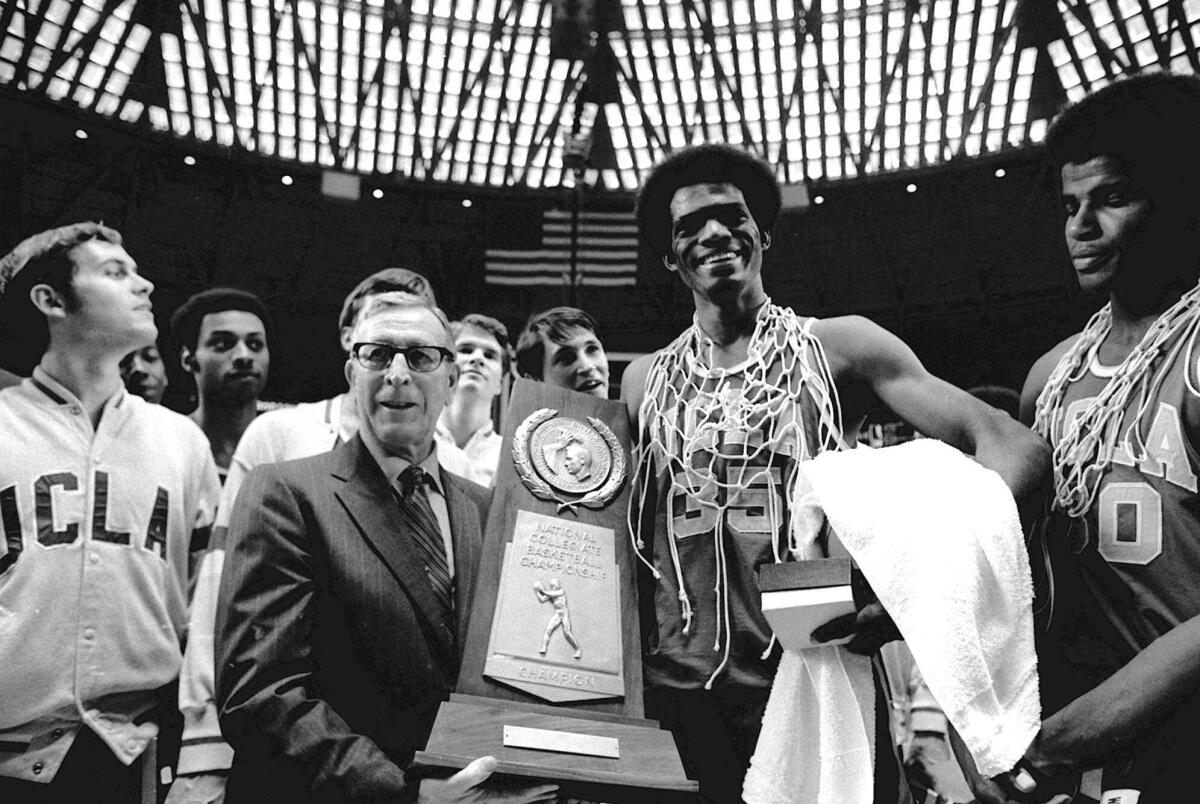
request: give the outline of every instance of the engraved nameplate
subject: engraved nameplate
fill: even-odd
[[[503,746],[619,759],[619,740],[615,738],[544,729],[506,725],[503,729]]]

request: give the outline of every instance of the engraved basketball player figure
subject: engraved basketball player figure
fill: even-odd
[[[534,590],[540,603],[550,602],[554,609],[545,631],[539,653],[544,655],[547,651],[549,643],[554,631],[561,628],[563,635],[567,641],[575,650],[573,658],[580,659],[582,652],[581,648],[573,633],[571,626],[566,594],[557,578],[551,578],[548,584],[548,588],[544,587],[540,581],[534,581]]]

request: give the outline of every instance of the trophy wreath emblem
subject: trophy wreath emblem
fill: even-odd
[[[515,430],[511,454],[514,466],[524,485],[537,497],[556,502],[560,513],[580,505],[597,509],[605,507],[620,490],[626,475],[626,458],[617,438],[610,428],[598,418],[588,417],[586,423],[578,419],[558,416],[557,409],[542,408],[529,415]]]

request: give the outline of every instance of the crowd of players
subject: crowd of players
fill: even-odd
[[[137,758],[154,743],[161,767],[152,774],[167,801],[553,800],[553,786],[493,787],[489,757],[446,779],[412,780],[405,771],[453,681],[490,487],[502,456],[495,422],[512,375],[608,399],[609,368],[598,323],[585,311],[562,306],[532,316],[513,343],[502,323],[480,312],[447,321],[425,276],[390,267],[366,277],[347,296],[337,323],[348,391],[326,400],[259,412],[272,354],[273,317],[256,296],[230,287],[202,291],[173,312],[170,333],[196,389],[196,409],[186,418],[161,406],[167,377],[150,299],[153,288],[112,228],[86,222],[34,235],[0,261],[0,313],[42,356],[29,377],[0,376],[0,706],[0,801],[139,801],[147,782]],[[1046,147],[1059,172],[1067,247],[1081,286],[1109,300],[1088,326],[1049,351],[1029,371],[1017,421],[928,373],[904,342],[860,316],[815,320],[771,304],[760,271],[781,201],[774,173],[755,158],[728,145],[699,145],[670,154],[648,174],[638,197],[638,226],[647,246],[692,292],[696,322],[672,344],[629,365],[620,383],[641,456],[651,456],[630,521],[646,535],[643,559],[656,578],[642,609],[647,713],[673,732],[686,768],[708,802],[738,802],[781,651],[761,612],[754,571],[777,554],[790,500],[785,489],[740,488],[737,479],[756,466],[790,478],[797,461],[853,443],[868,410],[882,403],[923,435],[950,443],[1000,475],[1022,508],[1034,567],[1044,723],[1013,772],[987,780],[960,750],[965,778],[978,802],[1096,800],[1120,804],[1179,801],[1189,782],[1190,728],[1200,714],[1200,538],[1200,355],[1193,351],[1200,327],[1200,78],[1154,74],[1118,81],[1066,109],[1050,129]],[[867,602],[855,617],[820,628],[823,640],[853,635],[847,650],[873,655],[898,634],[882,605]],[[876,802],[919,801],[890,748],[876,748]],[[706,422],[716,425],[717,441],[697,445],[686,438]],[[738,418],[728,412],[781,394],[788,398]],[[681,484],[682,465],[712,482]],[[723,626],[713,596],[729,597]]]

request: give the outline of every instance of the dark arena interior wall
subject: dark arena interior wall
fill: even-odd
[[[320,195],[320,169],[259,159],[221,149],[193,147],[180,140],[135,134],[125,127],[24,97],[3,87],[0,100],[0,254],[34,231],[77,220],[100,219],[122,231],[129,251],[157,287],[153,297],[171,373],[173,405],[186,408],[189,386],[165,333],[170,312],[190,294],[216,284],[237,285],[259,294],[277,315],[268,398],[287,402],[322,398],[344,388],[335,322],[343,297],[364,275],[391,264],[427,273],[449,316],[483,311],[502,320],[515,336],[528,313],[567,301],[563,288],[494,287],[483,284],[483,250],[514,227],[536,227],[542,209],[569,204],[567,193],[420,184],[393,177],[364,177],[360,202],[338,202]],[[816,316],[865,314],[905,339],[930,369],[964,388],[989,383],[1019,388],[1032,361],[1079,326],[1102,300],[1078,295],[1062,243],[1060,207],[1051,169],[1040,150],[1021,150],[996,158],[956,162],[914,174],[891,174],[810,188],[811,206],[783,212],[764,265],[765,284],[774,301]],[[636,288],[579,288],[578,303],[600,320],[610,352],[647,352],[665,344],[691,321],[691,301],[679,280],[643,252]],[[629,210],[632,197],[612,193],[586,195],[586,209]],[[0,348],[0,364],[8,363],[14,343]]]

